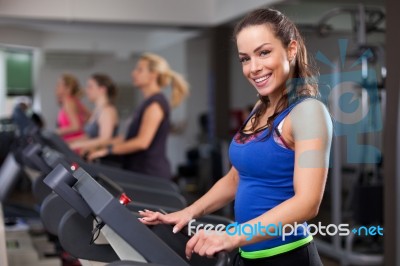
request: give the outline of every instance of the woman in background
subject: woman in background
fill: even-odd
[[[85,136],[82,138],[69,144],[72,150],[79,150],[82,155],[89,151],[105,145],[113,138],[116,137],[118,126],[118,112],[113,102],[116,96],[117,92],[116,86],[111,78],[105,74],[95,73],[87,80],[86,94],[89,100],[96,105],[92,115],[87,123],[85,124],[84,129]]]
[[[72,75],[68,74],[63,74],[59,80],[57,84],[56,91],[56,96],[61,108],[58,114],[57,121],[57,127],[56,133],[60,135],[64,141],[69,142],[84,137],[84,132],[83,128],[85,123],[89,117],[90,113],[84,106],[80,101],[79,97],[80,91],[79,83],[77,79]]]
[[[141,91],[144,97],[144,100],[138,109],[124,139],[115,139],[112,144],[89,155],[89,160],[110,155],[123,155],[123,168],[136,172],[142,173],[158,177],[171,178],[171,174],[170,165],[166,155],[166,145],[167,139],[170,129],[170,123],[169,119],[170,111],[170,106],[175,107],[179,105],[188,94],[188,85],[181,75],[172,70],[165,59],[155,54],[149,53],[144,53],[140,58],[136,66],[132,72],[133,85]],[[162,90],[170,84],[172,88],[172,98],[170,104],[162,91]]]

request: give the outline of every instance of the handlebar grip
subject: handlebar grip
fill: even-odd
[[[229,252],[223,251],[216,253],[217,261],[215,265],[216,266],[229,266],[230,264],[230,257],[228,253]]]
[[[229,266],[231,262],[230,261],[230,257],[228,252],[226,251],[221,251],[215,254],[216,259],[217,257],[217,261],[215,265],[216,266]],[[189,233],[188,226],[186,226],[182,228],[181,233],[187,236],[189,236]],[[192,232],[192,236],[194,233],[195,232]]]
[[[230,257],[228,252],[226,251],[221,251],[217,253],[216,253],[215,257],[217,258],[217,262],[216,262],[215,266],[229,266],[230,264]],[[180,233],[184,234],[186,236],[192,235],[195,233],[193,232],[189,232],[189,228],[186,224],[180,231]],[[159,210],[160,212],[166,214],[166,213],[164,210],[160,209]]]

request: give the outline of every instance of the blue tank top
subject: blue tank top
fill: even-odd
[[[272,133],[268,135],[269,129],[267,128],[256,136],[243,144],[236,142],[235,137],[232,141],[229,148],[229,155],[231,163],[237,170],[239,174],[239,182],[235,200],[235,219],[239,224],[244,223],[261,215],[288,199],[294,196],[293,178],[294,170],[294,151],[283,147],[276,143]],[[293,242],[304,238],[308,236],[299,225],[296,237],[294,234],[286,237],[284,242],[280,236],[264,241],[241,247],[241,250],[249,252],[268,249]],[[272,127],[273,131],[279,124],[301,100],[292,104],[278,115],[275,119]],[[246,124],[252,115],[251,113],[245,124]],[[303,225],[308,226],[305,222]]]

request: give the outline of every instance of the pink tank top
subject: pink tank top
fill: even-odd
[[[62,136],[62,139],[66,141],[70,141],[77,138],[81,137],[85,134],[83,129],[85,122],[85,113],[84,108],[82,104],[79,100],[79,99],[75,97],[71,97],[71,98],[75,103],[77,107],[79,122],[80,126],[78,130],[74,132],[66,134]],[[57,121],[58,127],[61,129],[69,126],[70,124],[70,120],[66,112],[63,107],[62,107],[58,114]]]

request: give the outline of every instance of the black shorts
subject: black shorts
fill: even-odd
[[[321,266],[323,265],[320,258],[314,241],[311,242],[293,250],[278,255],[265,258],[255,259],[247,259],[243,258],[238,255],[235,259],[233,263],[234,266],[293,266],[291,265],[300,266]]]

